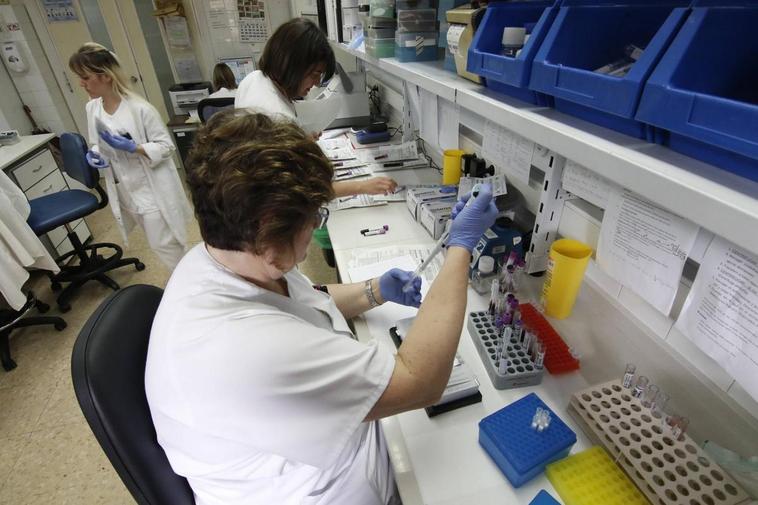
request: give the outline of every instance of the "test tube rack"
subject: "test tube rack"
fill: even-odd
[[[570,401],[568,410],[589,437],[599,444],[603,445],[642,492],[655,505],[735,505],[749,502],[748,494],[685,433],[678,441],[671,435],[668,425],[653,416],[649,408],[644,407],[639,399],[632,397],[629,390],[623,388],[619,380],[615,380],[588,388],[573,395]]]
[[[548,465],[545,472],[548,478],[566,505],[645,505],[649,503],[634,484],[613,461],[602,447],[595,446]]]
[[[489,314],[484,311],[468,313],[467,328],[490,379],[495,389],[501,390],[536,385],[541,383],[544,369],[537,369],[526,351],[515,338],[503,343],[501,359],[508,359],[510,362],[505,374],[501,374],[498,369],[499,363],[497,352],[499,339],[495,325],[491,323]]]
[[[565,342],[558,333],[539,311],[532,304],[523,304],[520,306],[521,318],[526,328],[534,329],[545,345],[546,349],[545,362],[545,367],[552,374],[557,374],[569,372],[580,368],[580,362],[571,354],[569,346]]]

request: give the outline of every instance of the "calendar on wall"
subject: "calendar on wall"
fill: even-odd
[[[265,42],[268,37],[268,30],[265,13],[265,4],[264,0],[237,0],[237,8],[239,23],[239,41],[245,43]]]

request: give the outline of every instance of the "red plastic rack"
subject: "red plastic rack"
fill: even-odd
[[[525,327],[534,330],[546,346],[545,366],[551,374],[557,374],[569,372],[580,368],[580,362],[571,355],[569,348],[561,337],[539,311],[531,304],[520,305],[521,317]]]

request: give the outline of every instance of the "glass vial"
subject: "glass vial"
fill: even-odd
[[[649,382],[648,378],[644,375],[640,375],[637,380],[636,384],[632,392],[632,396],[636,398],[640,398],[646,389]]]
[[[689,418],[682,416],[677,419],[676,423],[672,424],[671,429],[672,435],[675,439],[679,441],[683,440],[684,436],[689,424]]]
[[[654,418],[659,419],[663,419],[665,416],[665,410],[670,397],[669,395],[662,391],[660,391],[656,397],[651,406],[651,413]]]
[[[633,379],[636,371],[636,365],[631,363],[627,363],[626,367],[622,382],[622,387],[629,390],[632,386]]]
[[[642,400],[641,401],[643,406],[650,408],[655,400],[660,390],[658,386],[654,384],[649,384],[642,396]]]
[[[538,369],[542,369],[544,365],[544,360],[546,352],[546,348],[544,342],[538,339],[534,346],[535,351],[534,354],[534,366]]]

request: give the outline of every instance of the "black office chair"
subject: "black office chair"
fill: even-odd
[[[233,108],[235,99],[234,97],[215,97],[213,98],[205,98],[200,101],[197,109],[199,117],[202,123],[206,123],[209,118],[215,113],[227,108]]]
[[[119,290],[119,285],[104,273],[128,265],[134,265],[137,270],[144,270],[145,265],[136,258],[122,258],[123,252],[122,247],[112,243],[102,243],[83,245],[69,224],[107,206],[108,202],[107,195],[100,185],[98,170],[90,166],[86,160],[87,144],[81,135],[74,133],[63,133],[61,137],[61,148],[64,168],[68,175],[98,193],[100,199],[90,192],[76,189],[63,191],[30,200],[31,212],[27,220],[28,224],[37,235],[42,235],[62,225],[67,228],[67,235],[73,246],[73,250],[56,259],[61,266],[61,272],[51,277],[53,290],[58,292],[62,287],[61,283],[70,283],[58,296],[57,303],[62,313],[70,310],[70,298],[82,285],[91,280],[95,280],[115,290]],[[65,265],[74,255],[80,260],[77,265]],[[102,249],[111,249],[115,252],[109,256],[104,257]]]
[[[186,479],[174,473],[163,450],[158,443],[146,397],[144,383],[145,365],[151,326],[163,293],[160,288],[146,285],[132,285],[118,291],[107,298],[91,316],[81,331],[74,346],[71,366],[74,389],[82,411],[98,441],[120,477],[139,505],[194,505],[194,496]]]
[[[47,312],[50,306],[36,299],[32,292],[27,293],[27,300],[21,309],[17,310],[8,309],[0,310],[0,361],[4,369],[7,371],[13,370],[17,365],[11,356],[9,338],[12,331],[18,328],[40,325],[53,325],[56,330],[61,331],[66,328],[67,324],[62,318],[54,316],[26,316],[34,307],[41,313]]]

